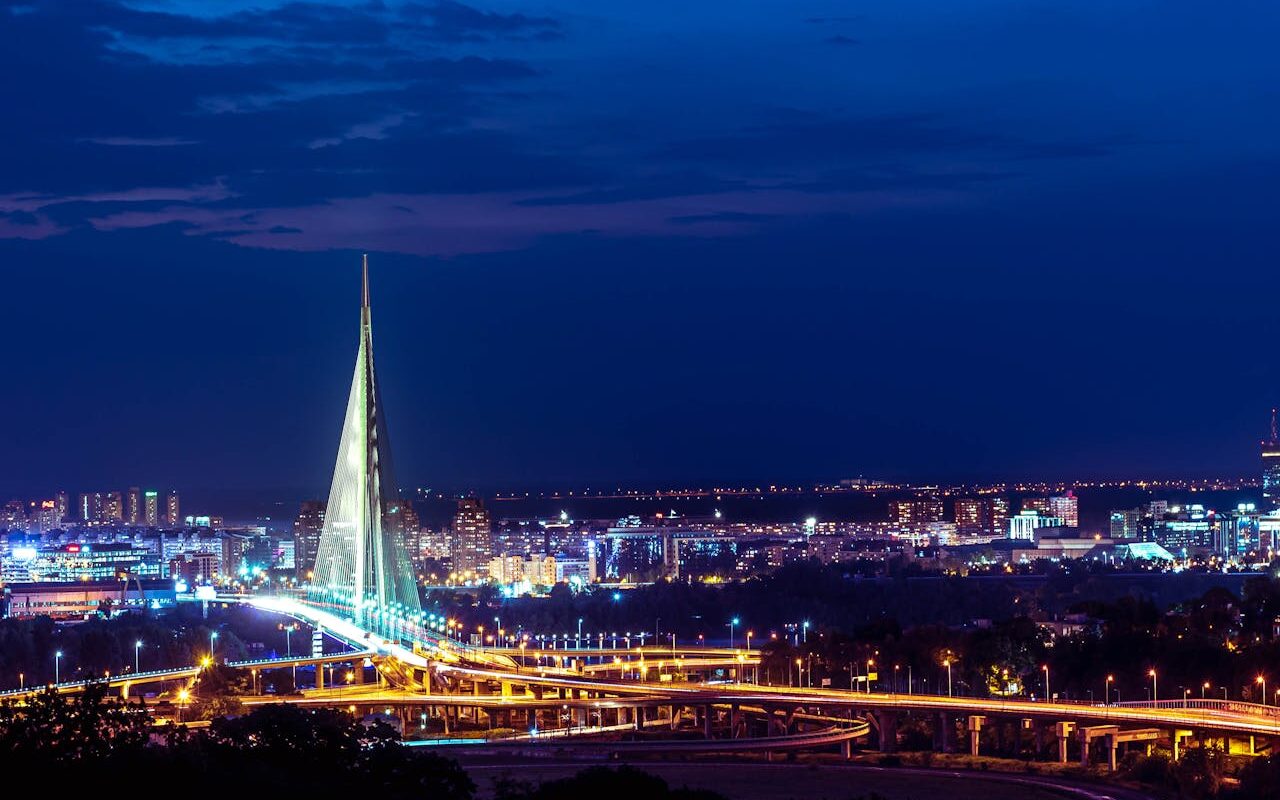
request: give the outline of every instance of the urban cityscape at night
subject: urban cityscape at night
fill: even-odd
[[[1280,6],[927,0],[673,5],[520,1],[0,0],[0,101],[9,113],[0,183],[0,258],[10,342],[0,468],[0,761],[19,796],[245,797],[366,795],[467,800],[973,799],[1254,800],[1280,797],[1280,419],[1273,194]]]

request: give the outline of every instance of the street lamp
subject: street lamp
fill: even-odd
[[[1148,673],[1152,680],[1152,703],[1158,702],[1158,679],[1156,670],[1153,667]]]
[[[805,620],[802,625],[803,635],[803,641],[807,644],[807,631],[810,625],[809,621]]]
[[[1207,681],[1202,684],[1201,691],[1201,697],[1202,701],[1204,700],[1206,695],[1206,691],[1210,688],[1210,683]]]
[[[1263,675],[1259,674],[1255,679],[1256,683],[1260,684],[1261,688],[1261,702],[1264,706],[1267,704],[1266,681]]]
[[[950,658],[944,659],[944,665],[947,670],[948,697],[953,697],[952,688],[952,677],[951,662]]]
[[[55,652],[55,685],[60,684],[60,661],[63,656],[63,652],[59,650]]]
[[[1041,665],[1044,673],[1044,679],[1045,701],[1049,703],[1052,699],[1050,692],[1049,667],[1047,664]]]
[[[140,639],[135,642],[135,674],[140,672],[140,648],[144,645]]]
[[[797,688],[803,686],[803,677],[802,658],[796,658],[795,661],[797,669]]]
[[[746,648],[749,652],[751,648],[751,639],[753,635],[753,631],[749,630],[746,633]]]
[[[1105,694],[1104,705],[1110,706],[1111,701],[1111,685],[1114,681],[1114,675],[1107,675],[1106,678],[1104,696]]]
[[[179,723],[183,722],[183,713],[185,709],[185,705],[189,697],[189,690],[185,689],[180,690],[178,696],[180,702],[179,707]]]
[[[730,632],[729,645],[731,651],[734,647],[734,628],[739,622],[739,617],[733,617],[727,624]]]
[[[210,631],[210,654],[211,658],[214,654],[215,648],[215,643],[219,635],[217,631]]]
[[[577,649],[581,649],[582,628],[584,620],[580,617],[577,621],[577,636],[575,648]]]

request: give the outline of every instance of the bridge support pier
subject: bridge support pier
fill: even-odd
[[[879,735],[879,750],[884,753],[894,753],[897,748],[897,725],[898,715],[896,711],[888,710],[880,710],[875,713]]]
[[[981,732],[987,721],[986,716],[976,715],[970,715],[968,719],[968,724],[967,729],[969,734],[970,754],[975,757],[979,755],[981,740]]]
[[[952,722],[950,716],[944,712],[940,712],[935,716],[934,735],[934,747],[938,752],[951,753],[954,749]]]
[[[1074,722],[1059,722],[1055,724],[1055,730],[1058,748],[1058,762],[1062,764],[1068,763],[1068,747],[1070,735],[1076,727]]]
[[[704,738],[711,739],[713,735],[712,720],[713,722],[713,710],[710,704],[702,706],[702,718]]]

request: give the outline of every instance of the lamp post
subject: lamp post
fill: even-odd
[[[1255,679],[1256,683],[1260,684],[1261,688],[1261,703],[1266,706],[1267,704],[1266,681],[1263,675],[1259,674]]]
[[[805,620],[802,625],[803,635],[803,641],[807,644],[807,631],[810,625],[809,621]]]
[[[20,672],[18,674],[20,686],[20,691],[25,689],[25,677],[24,673]]]
[[[803,662],[801,658],[796,658],[795,661],[797,669],[797,688],[802,687],[803,685],[803,668],[802,666]]]
[[[951,660],[948,658],[944,660],[944,665],[947,670],[947,675],[948,697],[953,697],[952,686],[952,679]]]
[[[869,658],[866,663],[867,669],[867,675],[866,694],[871,694],[871,682],[872,668],[874,665],[874,660]]]
[[[55,668],[55,685],[60,684],[60,661],[63,656],[63,652],[59,649],[55,654],[54,664]]]
[[[580,617],[577,621],[577,637],[575,647],[575,649],[581,649],[582,628],[584,620]]]
[[[1148,673],[1152,680],[1152,702],[1154,703],[1158,702],[1158,678],[1156,670],[1153,667]]]
[[[1111,685],[1114,680],[1114,675],[1107,675],[1105,683],[1105,698],[1104,705],[1110,706],[1111,701]]]
[[[1207,690],[1210,688],[1210,683],[1207,681],[1202,684],[1201,689],[1201,697],[1202,701],[1205,699]]]
[[[189,697],[189,690],[185,689],[180,690],[178,696],[180,702],[179,705],[179,722],[182,723],[186,703]]]
[[[729,640],[729,647],[732,651],[734,647],[734,628],[739,622],[739,617],[733,617],[727,624],[729,628],[730,635]]]
[[[219,635],[217,631],[210,631],[210,656],[213,657],[215,650],[215,643]]]
[[[140,639],[135,642],[135,674],[140,672],[140,648],[144,645]]]
[[[746,648],[749,652],[751,648],[751,640],[753,633],[750,629],[746,633]]]
[[[1044,678],[1045,701],[1049,703],[1052,699],[1050,692],[1050,685],[1049,666],[1045,663],[1042,667]]]

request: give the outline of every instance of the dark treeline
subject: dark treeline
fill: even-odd
[[[427,797],[472,800],[477,789],[467,773],[453,760],[403,747],[392,728],[379,722],[368,724],[346,712],[325,709],[307,710],[285,705],[268,705],[240,717],[215,719],[207,729],[155,728],[144,706],[108,697],[99,685],[74,698],[45,691],[26,704],[0,703],[0,770],[48,782],[60,795],[201,798],[250,797],[375,797],[391,800]],[[672,790],[659,778],[634,770],[597,768],[539,786],[512,780],[501,781],[496,794],[502,800],[567,800],[590,796],[622,798],[643,796],[648,800],[721,800],[715,793]]]

